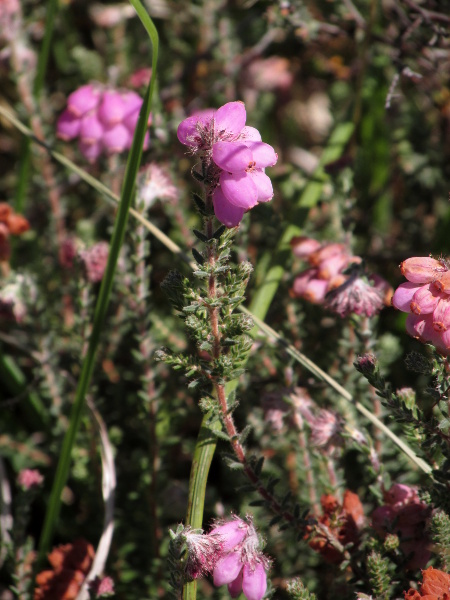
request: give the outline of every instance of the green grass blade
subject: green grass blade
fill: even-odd
[[[80,423],[85,402],[85,398],[94,368],[96,351],[108,308],[117,261],[124,236],[130,208],[133,198],[135,180],[140,163],[143,143],[150,111],[151,100],[155,86],[156,72],[158,53],[158,37],[157,32],[149,16],[137,0],[130,0],[149,34],[153,48],[152,60],[153,75],[144,99],[127,164],[120,202],[110,246],[109,258],[101,286],[94,314],[93,325],[86,355],[84,359],[70,418],[69,426],[64,439],[45,518],[39,546],[39,560],[43,559],[49,548],[55,527],[58,521],[61,503],[61,493],[68,477],[72,450]]]

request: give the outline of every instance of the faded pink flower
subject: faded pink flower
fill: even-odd
[[[446,260],[442,258],[438,260],[430,257],[413,257],[404,261],[400,266],[402,272],[408,280],[397,288],[392,299],[393,306],[401,311],[410,313],[407,318],[406,323],[407,333],[425,343],[429,342],[435,346],[438,351],[444,354],[450,354],[450,273],[449,266]]]
[[[102,153],[113,154],[122,152],[130,148],[142,103],[142,99],[134,92],[130,91],[109,89],[96,81],[82,86],[68,97],[66,110],[59,117],[57,125],[57,136],[65,141],[78,139],[79,149],[89,162],[94,162]],[[144,149],[148,149],[149,141],[148,131],[144,140]],[[152,121],[150,116],[148,124]]]
[[[97,576],[96,578],[89,583],[89,587],[90,591],[94,594],[96,598],[108,597],[114,595],[114,583],[111,577],[107,576],[101,578]]]
[[[343,284],[328,293],[325,299],[325,306],[343,318],[352,314],[361,315],[371,317],[377,314],[384,306],[384,295],[382,290],[374,286],[372,286],[367,278],[359,276],[356,272],[350,276]]]
[[[423,568],[431,557],[431,553],[429,549],[429,538],[426,529],[428,520],[431,513],[431,507],[420,500],[416,489],[402,484],[393,484],[390,489],[384,492],[385,504],[374,511],[372,517],[372,526],[379,534],[384,536],[390,533],[395,533],[399,537],[401,549],[408,558],[407,568],[412,569]]]
[[[205,168],[208,172],[207,178],[213,200],[215,215],[226,227],[233,227],[239,224],[245,212],[261,202],[269,201],[273,196],[273,189],[270,179],[265,173],[265,167],[272,166],[277,162],[277,156],[272,146],[261,141],[261,134],[253,127],[245,126],[246,118],[245,105],[241,102],[229,102],[217,110],[207,109],[185,119],[178,127],[177,135],[180,142],[191,148],[192,152],[200,155]]]
[[[18,484],[25,490],[34,489],[38,487],[43,483],[44,479],[42,475],[38,470],[32,469],[24,469],[19,472],[17,479]]]
[[[312,238],[303,236],[291,238],[291,246],[294,254],[308,262],[310,267],[299,274],[295,279],[290,293],[294,297],[299,297],[315,304],[322,304],[343,318],[353,314],[371,317],[378,313],[385,305],[389,305],[392,291],[388,283],[378,275],[366,275],[361,266],[362,259],[349,253],[344,244],[336,243],[329,243],[321,244]]]
[[[109,252],[109,246],[107,242],[99,242],[87,250],[80,251],[79,256],[85,267],[87,279],[92,283],[96,283],[102,280],[107,263]]]
[[[156,163],[150,163],[142,168],[139,172],[137,182],[137,203],[142,202],[146,210],[149,210],[156,200],[164,200],[173,201],[178,198],[178,192],[171,179],[167,171]]]

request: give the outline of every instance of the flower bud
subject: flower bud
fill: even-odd
[[[257,562],[256,564],[246,563],[243,568],[242,585],[242,589],[244,594],[248,600],[261,600],[266,592],[267,586],[267,579],[265,570],[263,564]]]
[[[392,305],[399,310],[406,312],[411,312],[411,305],[412,299],[415,293],[420,289],[423,285],[410,282],[407,282],[400,285],[396,290],[392,298]]]
[[[300,258],[307,258],[311,254],[319,249],[321,246],[320,242],[312,238],[309,238],[305,236],[296,236],[291,239],[290,244],[294,255]]]
[[[442,296],[433,284],[428,284],[419,288],[413,295],[410,305],[411,312],[417,315],[432,313],[440,303]]]
[[[222,548],[224,552],[228,552],[234,549],[247,536],[249,528],[248,524],[240,518],[236,518],[232,520],[216,527],[211,530],[208,535],[220,536],[222,543]]]
[[[100,100],[101,96],[100,89],[98,89],[91,84],[88,84],[81,87],[69,95],[67,103],[67,110],[76,117],[79,117],[96,108]]]
[[[450,328],[450,297],[440,300],[433,313],[433,328],[438,332],[445,331]]]
[[[430,283],[438,278],[439,275],[447,271],[446,266],[441,262],[430,257],[414,257],[407,259],[401,263],[400,268],[402,273],[410,282],[419,283]]]

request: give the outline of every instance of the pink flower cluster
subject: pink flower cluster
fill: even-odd
[[[95,162],[101,154],[105,153],[109,155],[122,152],[130,148],[143,100],[139,95],[132,91],[121,91],[108,88],[97,82],[93,82],[83,86],[68,96],[67,107],[58,119],[57,128],[57,136],[66,141],[78,138],[79,149],[89,162]],[[144,143],[144,149],[148,149],[149,141],[149,135],[147,131]]]
[[[44,479],[42,475],[38,470],[32,469],[24,469],[19,472],[17,479],[18,484],[26,491],[37,488],[43,483]]]
[[[395,292],[392,301],[393,306],[402,311],[409,313],[406,322],[406,329],[409,335],[416,338],[425,343],[430,342],[441,352],[446,355],[450,354],[450,267],[446,260],[427,257],[411,257],[400,264],[401,271],[408,281],[400,285]]]
[[[215,586],[228,585],[228,590],[232,598],[237,598],[242,592],[248,600],[262,600],[267,588],[267,580],[266,571],[269,566],[269,561],[260,550],[260,541],[253,524],[249,516],[245,521],[235,516],[232,520],[217,525],[206,535],[195,533],[194,531],[184,530],[183,539],[188,549],[188,555],[186,570],[188,577],[194,579],[211,572]]]
[[[272,166],[277,162],[277,155],[272,146],[261,141],[261,135],[257,129],[245,125],[246,119],[246,111],[243,102],[229,102],[217,110],[209,109],[197,113],[181,122],[178,128],[177,135],[180,142],[191,148],[192,152],[200,155],[209,188],[207,193],[212,195],[215,215],[223,224],[230,228],[238,225],[242,219],[245,212],[261,202],[268,202],[273,196],[273,189],[270,179],[265,173],[265,167]]]
[[[387,282],[377,275],[366,276],[355,268],[353,273],[344,273],[352,265],[359,265],[363,262],[361,258],[350,254],[344,244],[336,243],[328,243],[322,244],[316,240],[303,236],[292,238],[291,245],[294,255],[307,261],[311,267],[297,275],[291,290],[292,296],[303,298],[314,304],[323,304],[328,308],[342,317],[354,314],[371,317],[378,313],[385,305],[389,305],[392,293],[391,288]]]
[[[412,569],[423,568],[431,557],[431,553],[429,549],[429,540],[426,530],[427,521],[431,511],[430,506],[420,500],[416,489],[402,484],[393,484],[389,490],[384,493],[385,504],[374,511],[372,517],[372,524],[375,530],[382,535],[393,533],[398,535],[400,542],[400,547],[405,555],[409,557],[407,568]]]

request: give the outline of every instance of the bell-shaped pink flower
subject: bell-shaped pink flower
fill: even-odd
[[[406,312],[411,312],[410,306],[413,298],[416,292],[423,286],[420,284],[410,282],[406,282],[399,285],[392,298],[392,305],[399,310]]]
[[[213,579],[215,586],[219,586],[233,582],[238,576],[243,568],[243,564],[241,558],[241,551],[230,552],[221,557],[217,562],[214,568]]]
[[[82,86],[68,96],[67,105],[67,110],[76,117],[80,117],[89,112],[97,107],[101,99],[101,88],[92,84],[88,84]]]
[[[326,294],[328,289],[328,281],[313,278],[309,280],[309,281],[303,294],[303,298],[310,302],[314,304],[321,304],[325,299]]]
[[[401,271],[408,281],[415,283],[429,283],[440,278],[438,277],[448,270],[447,268],[442,262],[430,257],[412,257],[402,262],[400,266]]]
[[[101,122],[108,127],[111,127],[121,122],[125,115],[125,109],[126,105],[121,94],[115,91],[105,91],[103,94],[101,103],[98,110],[98,117]]]
[[[410,305],[410,310],[415,314],[427,314],[431,313],[435,310],[443,296],[436,288],[433,284],[427,284],[420,287],[413,295]]]
[[[220,536],[222,544],[222,549],[224,552],[228,552],[234,549],[237,545],[241,543],[248,534],[249,526],[246,522],[239,518],[236,518],[223,524],[215,527],[207,535]]]
[[[233,598],[237,598],[242,592],[243,570],[242,568],[239,574],[236,578],[235,580],[228,584],[228,591],[232,599]]]
[[[267,578],[264,566],[261,562],[257,562],[253,565],[250,563],[246,563],[243,568],[242,583],[242,590],[247,599],[248,600],[261,600],[266,592],[267,586]]]
[[[306,258],[321,247],[321,243],[317,240],[303,236],[297,236],[291,239],[290,244],[294,255],[300,258]]]
[[[106,130],[103,135],[102,140],[105,151],[109,154],[119,153],[122,152],[130,146],[130,132],[121,122],[116,125]]]
[[[433,327],[435,330],[440,332],[445,331],[450,328],[450,297],[447,296],[446,298],[440,300],[433,312]]]
[[[85,144],[92,144],[100,142],[103,136],[105,131],[104,127],[97,117],[98,116],[94,113],[86,116],[82,118],[80,127],[79,136],[81,141]]]
[[[67,109],[60,115],[57,124],[57,136],[64,141],[68,141],[74,139],[78,136],[80,131],[81,121],[80,117],[75,115]]]

